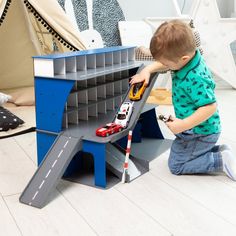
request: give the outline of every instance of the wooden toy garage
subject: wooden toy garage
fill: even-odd
[[[121,178],[124,159],[124,153],[117,146],[125,148],[128,131],[133,129],[133,142],[138,142],[131,161],[134,171],[129,173],[128,180],[134,179],[149,169],[148,161],[144,157],[140,158],[138,149],[142,143],[143,138],[159,139],[163,138],[156,119],[155,105],[145,104],[148,96],[155,82],[157,74],[152,75],[149,85],[143,95],[141,100],[134,102],[134,109],[128,127],[120,132],[107,137],[97,137],[95,131],[98,127],[113,121],[116,112],[123,101],[129,101],[129,78],[135,74],[143,64],[135,60],[135,47],[130,47],[119,46],[115,47],[42,56],[34,57],[35,94],[36,98],[36,114],[38,169],[26,187],[20,198],[20,202],[39,208],[43,207],[46,203],[48,195],[58,182],[65,172],[69,174],[76,164],[75,158],[79,159],[82,152],[91,153],[94,161],[94,175],[95,185],[104,188],[106,187],[106,166],[116,175]]]

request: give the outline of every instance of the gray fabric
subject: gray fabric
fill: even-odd
[[[65,11],[65,0],[58,0],[58,2]]]
[[[94,29],[98,31],[101,35],[104,42],[105,46],[116,46],[121,45],[118,27],[118,22],[126,19],[125,18],[123,12],[117,0],[93,0],[93,21]],[[71,0],[74,8],[75,16],[79,30],[82,31],[89,29],[88,22],[86,0]],[[64,10],[65,0],[57,0]]]

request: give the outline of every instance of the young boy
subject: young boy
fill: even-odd
[[[168,164],[171,172],[176,175],[183,174],[206,173],[224,171],[228,177],[235,181],[236,179],[236,159],[227,145],[216,145],[221,130],[220,119],[217,108],[216,98],[214,92],[215,85],[210,72],[196,47],[192,30],[188,25],[178,20],[171,20],[173,21],[163,23],[157,30],[151,39],[150,48],[152,55],[156,61],[146,67],[138,74],[132,77],[131,84],[142,82],[148,84],[150,75],[155,72],[166,70],[172,70],[172,99],[176,118],[172,118],[172,120],[165,123],[168,127],[176,136],[171,148]]]

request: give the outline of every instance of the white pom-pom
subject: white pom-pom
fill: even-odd
[[[1,105],[5,103],[10,99],[11,99],[11,96],[0,92],[0,105]]]

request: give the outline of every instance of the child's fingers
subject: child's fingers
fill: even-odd
[[[144,82],[145,86],[148,86],[149,82],[149,79],[147,78],[145,78]]]
[[[142,81],[140,78],[135,77],[131,77],[130,83],[131,85]]]
[[[131,79],[129,83],[132,85],[133,83],[134,85],[134,79]]]

